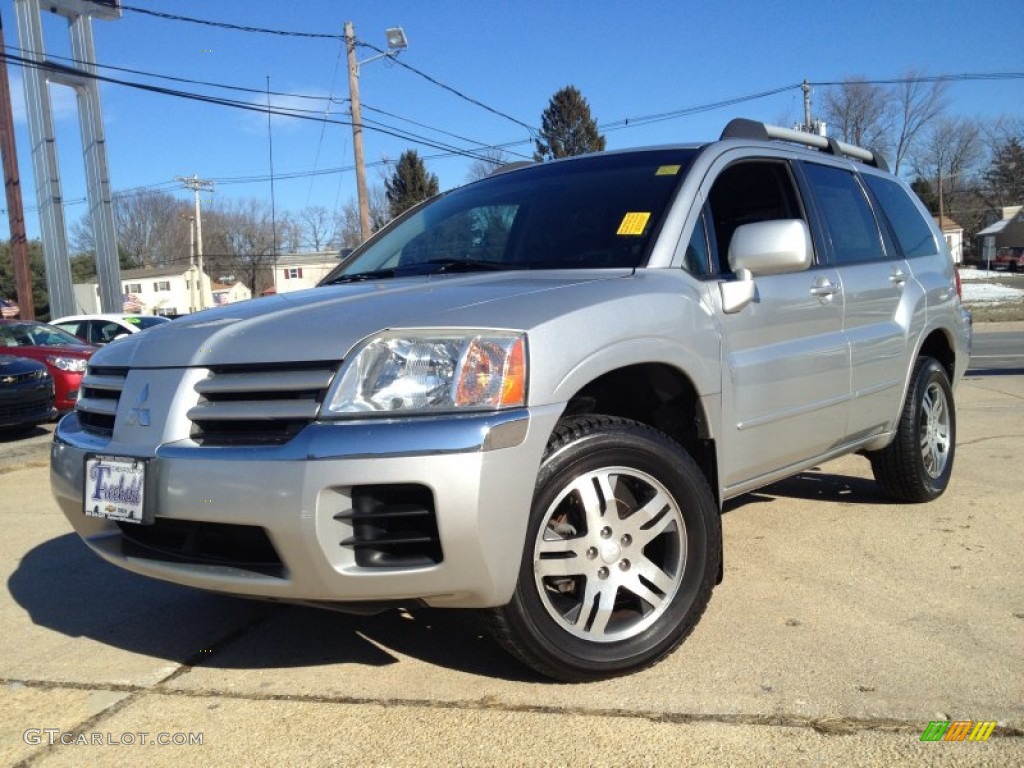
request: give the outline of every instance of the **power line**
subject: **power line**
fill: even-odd
[[[178,21],[219,28],[237,31],[266,34],[285,37],[295,37],[311,39],[320,39],[343,40],[343,36],[326,33],[291,31],[274,29],[207,20],[152,10],[144,8],[122,4],[121,9],[127,11],[168,20]]]
[[[323,121],[338,125],[351,125],[350,121],[331,119],[321,116],[320,111],[286,107],[273,108],[227,98],[195,93],[148,84],[129,81],[84,71],[49,62],[37,62],[4,52],[3,58],[20,66],[55,71],[154,93],[255,112],[315,121]],[[486,158],[477,151],[452,146],[393,127],[378,124],[367,128],[386,135],[477,160]]]
[[[400,59],[392,57],[391,60],[396,64],[416,74],[437,86],[452,93],[462,99],[496,115],[504,118],[528,130],[531,136],[535,136],[539,134],[536,128],[522,121],[469,96],[455,88],[442,82]],[[387,52],[371,44],[357,40],[357,45],[368,48],[386,56]]]

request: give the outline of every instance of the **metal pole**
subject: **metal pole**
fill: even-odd
[[[11,255],[15,276],[17,301],[22,319],[30,320],[35,318],[31,274],[27,251],[27,240],[13,123],[10,91],[7,67],[5,62],[0,65],[0,140],[10,232]],[[6,50],[2,21],[0,17],[0,50]]]
[[[811,120],[811,87],[805,78],[801,87],[803,92],[804,108],[804,130],[807,132],[813,132],[813,128]]]
[[[361,240],[367,240],[371,233],[368,200],[365,175],[365,166],[359,94],[359,67],[356,56],[354,28],[352,22],[346,22],[344,28],[347,50],[348,68],[353,138],[353,146],[356,170],[357,193],[360,223]]]

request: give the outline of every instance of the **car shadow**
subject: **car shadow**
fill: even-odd
[[[753,504],[774,502],[780,499],[797,499],[852,504],[889,505],[895,503],[883,494],[873,479],[835,474],[822,471],[819,467],[815,467],[726,502],[723,507],[723,514]]]
[[[235,669],[275,669],[351,664],[378,667],[399,663],[404,655],[441,667],[508,681],[544,681],[513,659],[485,634],[476,612],[438,609],[389,610],[374,616],[359,616],[315,608],[224,596],[150,579],[110,565],[91,552],[74,533],[44,542],[27,553],[7,582],[10,594],[35,624],[73,638],[87,638],[108,646],[185,665]]]
[[[52,431],[41,424],[29,427],[4,427],[0,428],[0,443],[16,442],[25,439],[47,435]]]

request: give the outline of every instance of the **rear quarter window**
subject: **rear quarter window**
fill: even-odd
[[[865,174],[863,178],[878,202],[895,236],[904,258],[932,255],[938,251],[932,231],[908,192],[898,183],[881,177]]]

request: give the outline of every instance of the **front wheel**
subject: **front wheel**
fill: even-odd
[[[703,474],[686,452],[666,435],[639,423],[611,417],[589,416],[565,419],[552,435],[539,473],[517,587],[509,605],[490,611],[492,633],[512,654],[543,675],[569,682],[593,680],[636,671],[656,663],[680,644],[697,623],[708,602],[720,563],[721,533],[718,510]]]
[[[868,454],[875,479],[884,493],[894,500],[904,502],[928,502],[940,496],[948,485],[952,470],[955,450],[956,416],[952,390],[946,370],[936,359],[922,356],[916,361],[894,441],[885,448]]]

